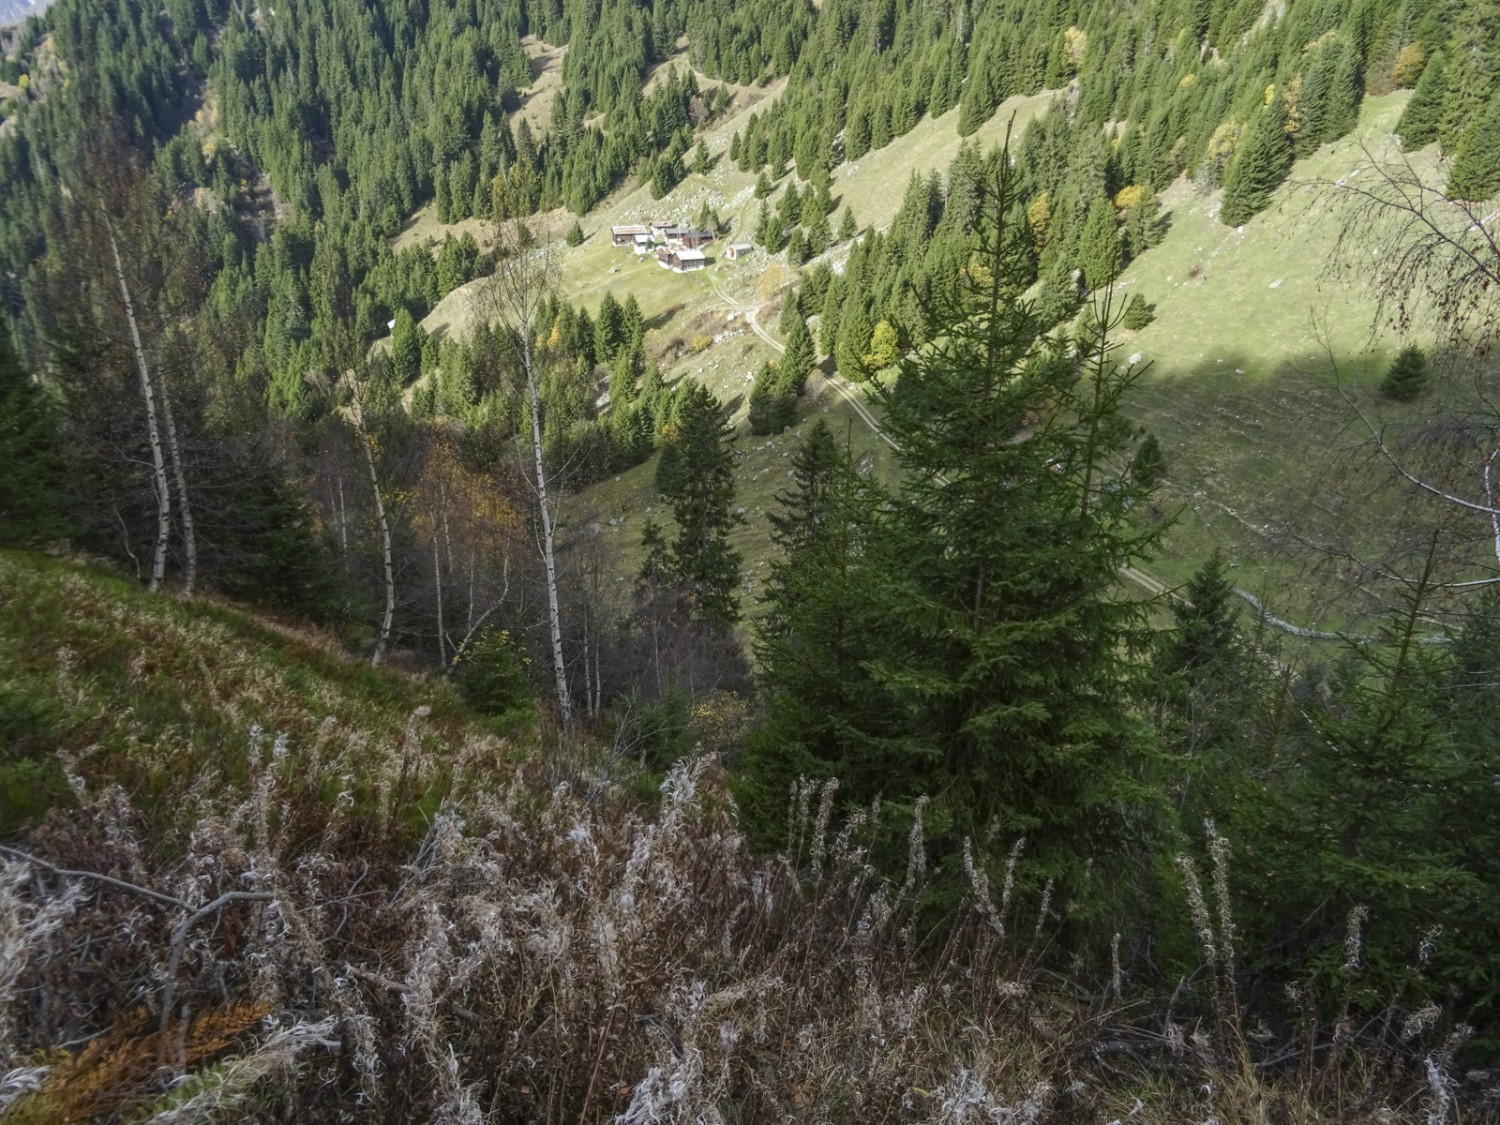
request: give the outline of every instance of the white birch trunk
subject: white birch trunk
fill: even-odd
[[[519,328],[522,334],[523,362],[528,390],[537,493],[542,525],[542,549],[547,592],[550,632],[559,712],[564,729],[571,725],[571,702],[563,650],[554,548],[554,535],[544,468],[539,393],[533,369],[529,318],[523,318]]]
[[[165,370],[161,370],[160,374],[160,391],[167,436],[168,449],[179,500],[179,507],[182,521],[185,558],[185,576],[184,593],[191,598],[195,590],[197,562],[196,537],[183,460],[169,392],[169,386]]]
[[[341,469],[338,468],[336,481],[337,487],[337,502],[339,534],[341,553],[346,569],[348,565],[348,548],[347,515]]]
[[[442,569],[437,538],[433,539],[434,571],[436,594],[437,634],[439,653],[439,668],[446,667],[446,654],[443,603]]]
[[[378,521],[381,530],[385,595],[384,613],[375,649],[371,659],[372,665],[379,665],[383,659],[388,644],[394,616],[395,593],[391,533],[376,469],[369,435],[365,431],[361,420],[359,435],[364,453],[375,502]]]
[[[171,502],[155,400],[155,387],[147,364],[121,256],[111,223],[106,216],[105,225],[113,257],[114,268],[125,311],[145,403],[148,437],[152,454],[158,525],[148,589],[154,592],[160,589],[164,577],[167,546],[171,525]]]

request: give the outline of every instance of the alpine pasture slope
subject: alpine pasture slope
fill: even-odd
[[[1155,307],[1155,320],[1142,330],[1117,332],[1120,358],[1151,365],[1133,395],[1132,416],[1162,441],[1168,467],[1153,517],[1174,519],[1151,573],[1169,587],[1183,583],[1215,548],[1225,550],[1237,585],[1313,628],[1337,628],[1349,624],[1348,590],[1330,597],[1327,574],[1308,575],[1306,544],[1349,535],[1375,537],[1388,496],[1352,510],[1331,496],[1355,435],[1340,384],[1370,385],[1405,343],[1430,344],[1429,337],[1399,338],[1375,319],[1375,295],[1329,273],[1341,217],[1349,204],[1332,185],[1400,152],[1392,130],[1411,93],[1402,91],[1365,99],[1356,131],[1297,162],[1269,209],[1238,229],[1219,222],[1220,189],[1203,195],[1183,176],[1161,195],[1166,237],[1128,264],[1115,286],[1122,302],[1138,292]],[[749,384],[758,367],[779,354],[747,324],[746,310],[774,339],[780,307],[797,285],[798,270],[760,248],[738,263],[722,256],[726,243],[748,237],[760,201],[753,196],[754,175],[738,170],[726,157],[730,139],[750,114],[781,94],[782,83],[739,92],[733,110],[704,136],[715,165],[707,175],[691,174],[659,201],[645,184],[628,184],[584,218],[585,243],[569,249],[560,237],[572,217],[558,210],[537,224],[551,235],[566,299],[593,309],[605,292],[636,297],[646,318],[648,352],[671,363],[667,378],[700,380],[725,402],[743,428]],[[1020,134],[1058,94],[1049,92],[1007,100],[973,138],[958,137],[956,109],[835,170],[832,179],[836,210],[852,207],[861,231],[888,227],[912,173],[946,168],[964,142],[988,149]],[[813,417],[825,417],[866,466],[890,473],[889,449],[836,389],[816,373],[793,430],[765,439],[741,438],[737,451],[737,489],[747,519],[731,536],[746,560],[744,592],[751,599],[772,552],[764,515],[785,483],[787,459]],[[620,576],[632,575],[640,560],[639,535],[644,519],[659,515],[652,460],[566,499],[564,520],[603,533]],[[690,219],[707,203],[729,225],[704,272],[677,275],[610,243],[607,228],[657,217]],[[464,334],[472,318],[477,281],[448,294],[422,324],[428,332]],[[477,229],[473,219],[444,227],[424,212],[414,217],[400,241]],[[836,242],[818,259],[840,266],[848,245]],[[1436,173],[1433,151],[1417,155],[1418,167]],[[767,200],[774,206],[789,179]]]

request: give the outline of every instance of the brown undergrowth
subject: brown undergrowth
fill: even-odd
[[[927,873],[919,834],[903,878],[883,879],[870,866],[864,843],[878,808],[836,822],[833,784],[793,793],[795,830],[779,856],[749,852],[717,756],[695,755],[671,769],[652,807],[626,796],[605,750],[574,750],[564,766],[538,733],[527,756],[445,719],[446,742],[435,750],[427,712],[365,730],[357,713],[332,715],[295,735],[256,727],[223,737],[248,705],[219,692],[219,722],[174,731],[193,762],[234,761],[203,775],[171,772],[127,791],[109,772],[110,756],[68,752],[65,793],[39,822],[0,851],[0,1112],[8,1120],[584,1123],[934,1122],[1364,1122],[1461,1120],[1451,1047],[1432,1012],[1393,1013],[1384,1030],[1333,1027],[1279,1042],[1242,1027],[1223,862],[1204,891],[1184,868],[1205,965],[1183,999],[1131,994],[1131,965],[1043,967],[1051,913],[1022,907],[1009,878],[992,889],[976,867],[963,908],[935,924],[922,904]],[[151,757],[150,729],[120,753]],[[85,691],[76,673],[58,673],[59,691]],[[444,776],[440,798],[417,779]],[[123,669],[166,657],[146,650]],[[1472,1099],[1466,1121],[1487,1111]]]

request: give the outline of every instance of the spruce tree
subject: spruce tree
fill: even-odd
[[[1120,406],[1140,368],[1121,369],[1103,329],[1087,342],[1083,360],[1047,332],[1023,295],[1031,282],[1030,233],[1016,215],[1017,193],[1009,160],[999,160],[997,187],[984,206],[977,255],[985,269],[970,269],[966,288],[925,329],[932,345],[909,354],[893,387],[876,387],[902,471],[900,488],[880,509],[866,543],[870,576],[864,585],[876,628],[864,647],[869,677],[887,702],[868,716],[842,716],[854,772],[847,793],[859,805],[881,791],[890,807],[910,810],[918,795],[930,795],[928,840],[948,878],[957,884],[959,858],[969,840],[979,862],[996,871],[1017,836],[1027,839],[1025,878],[1033,888],[1051,878],[1079,921],[1104,908],[1124,887],[1139,886],[1151,861],[1149,838],[1162,823],[1162,806],[1152,784],[1155,749],[1133,703],[1142,685],[1131,657],[1150,641],[1146,607],[1117,596],[1118,571],[1149,553],[1153,535],[1135,527],[1128,512],[1148,494],[1128,475],[1121,456],[1128,432]]]
[[[1272,194],[1285,178],[1292,161],[1292,150],[1286,130],[1286,110],[1281,98],[1277,95],[1246,130],[1225,178],[1225,186],[1220,216],[1222,222],[1230,226],[1242,225],[1269,204]]]
[[[1427,360],[1424,351],[1415,345],[1407,345],[1396,357],[1380,385],[1381,394],[1394,401],[1409,402],[1419,396],[1426,387],[1429,376]]]
[[[575,223],[569,229],[565,237],[566,244],[571,247],[576,247],[582,244],[585,236],[580,222],[575,219]]]
[[[800,227],[794,227],[787,241],[787,249],[788,261],[794,265],[802,265],[811,257],[811,251],[808,242]]]
[[[1172,603],[1174,627],[1164,635],[1158,667],[1169,674],[1234,663],[1243,651],[1233,606],[1233,589],[1226,576],[1226,561],[1221,551],[1215,551],[1182,589],[1181,596]]]
[[[715,628],[731,629],[740,616],[735,592],[740,580],[741,557],[728,543],[729,532],[744,520],[732,510],[735,492],[731,442],[733,434],[718,400],[702,384],[693,384],[678,397],[675,434],[663,451],[656,473],[656,487],[672,508],[677,530],[668,553],[671,574],[685,592],[692,620]]]
[[[862,380],[869,374],[864,361],[871,339],[872,327],[865,313],[863,298],[857,293],[851,293],[846,300],[839,319],[838,333],[834,350],[835,361],[840,374],[851,380]]]
[[[1438,139],[1444,153],[1454,153],[1476,119],[1482,117],[1494,89],[1500,65],[1496,44],[1500,42],[1500,0],[1469,0],[1461,8],[1450,51],[1444,102],[1438,126]]]
[[[1223,555],[1216,551],[1171,601],[1173,626],[1159,633],[1152,663],[1156,726],[1168,752],[1177,757],[1177,792],[1185,826],[1197,826],[1207,815],[1247,826],[1256,822],[1262,800],[1255,772],[1262,770],[1265,661],[1252,651],[1242,635]]]
[[[65,530],[58,497],[63,479],[63,466],[59,453],[56,411],[42,389],[25,373],[11,348],[7,328],[0,321],[0,545],[9,546],[31,544],[60,536]]]
[[[403,307],[397,311],[393,328],[391,361],[397,385],[403,387],[416,380],[421,375],[423,349],[428,335],[416,322],[409,311]]]
[[[601,300],[598,312],[594,322],[594,355],[597,363],[610,364],[624,341],[624,310],[611,291],[606,291]]]
[[[792,379],[795,390],[798,395],[802,394],[807,378],[816,362],[816,358],[813,340],[805,318],[797,313],[793,318],[787,334],[786,349],[780,361],[782,367]]]
[[[1127,303],[1121,325],[1126,329],[1132,331],[1138,331],[1148,326],[1154,319],[1154,306],[1148,303],[1143,294],[1135,292]]]
[[[1353,130],[1358,120],[1358,107],[1362,94],[1359,58],[1354,48],[1346,38],[1341,38],[1328,71],[1329,83],[1319,141],[1324,143],[1342,138]]]
[[[1091,290],[1101,290],[1115,279],[1121,267],[1120,240],[1113,204],[1105,196],[1098,196],[1090,206],[1081,237],[1080,258],[1085,284]]]
[[[630,292],[621,306],[621,328],[622,346],[631,351],[641,351],[641,357],[637,373],[644,372],[644,354],[642,350],[644,341],[644,315],[635,293]]]
[[[1500,87],[1496,88],[1484,112],[1468,129],[1455,154],[1446,190],[1450,199],[1476,202],[1489,200],[1500,194]]]
[[[1130,463],[1130,473],[1133,480],[1144,489],[1154,488],[1165,476],[1165,457],[1156,435],[1148,433],[1137,449]]]
[[[1159,244],[1165,233],[1160,201],[1154,194],[1146,193],[1126,211],[1124,230],[1128,253],[1132,259],[1146,250]]]
[[[1296,129],[1293,135],[1293,146],[1297,156],[1305,156],[1315,151],[1324,141],[1329,116],[1332,75],[1328,51],[1317,51],[1312,54],[1308,66],[1301,75],[1301,90],[1296,102]]]
[[[831,233],[827,214],[819,209],[813,216],[811,221],[807,228],[807,242],[810,255],[815,257],[823,253],[827,248],[831,240]]]
[[[847,203],[841,215],[838,231],[838,239],[843,242],[854,238],[858,230],[852,209]]]
[[[752,433],[762,436],[780,433],[795,423],[797,391],[789,373],[778,363],[769,362],[764,364],[754,379],[748,402],[748,421]]]
[[[1446,61],[1443,52],[1438,50],[1428,61],[1395,129],[1405,149],[1412,150],[1421,148],[1437,139],[1438,127],[1447,90]]]
[[[1442,646],[1423,645],[1425,603],[1436,594],[1430,559],[1425,573],[1401,594],[1403,603],[1378,642],[1349,642],[1349,657],[1334,670],[1325,705],[1309,708],[1309,730],[1284,753],[1280,775],[1267,779],[1279,787],[1278,814],[1261,839],[1247,838],[1246,888],[1266,904],[1257,917],[1265,931],[1293,935],[1314,976],[1329,982],[1324,1002],[1334,1003],[1339,993],[1346,917],[1357,904],[1373,904],[1377,911],[1364,937],[1359,976],[1369,996],[1386,997],[1411,977],[1411,935],[1440,930],[1449,943],[1437,942],[1438,963],[1456,966],[1487,955],[1489,941],[1479,920],[1496,915],[1492,857],[1474,857],[1465,844],[1476,835],[1494,836],[1493,765],[1477,768],[1459,752],[1444,697],[1452,662]],[[1484,808],[1477,823],[1457,824],[1448,814],[1487,790],[1481,804],[1467,804],[1471,814]],[[1466,1001],[1494,1004],[1493,990],[1475,980]],[[1452,979],[1436,965],[1438,979]]]
[[[849,756],[854,743],[844,735],[849,716],[874,717],[883,703],[864,667],[863,639],[869,620],[869,603],[862,590],[863,548],[877,490],[860,479],[834,432],[820,418],[792,457],[790,489],[777,495],[778,510],[769,516],[772,540],[779,553],[772,560],[764,600],[766,611],[754,624],[758,688],[764,703],[764,718],[748,736],[734,790],[747,828],[759,844],[770,848],[784,841],[789,787],[799,779],[860,778],[860,765]],[[873,779],[863,776],[860,784],[869,789]]]

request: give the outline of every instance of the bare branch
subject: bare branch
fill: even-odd
[[[0,854],[4,854],[42,868],[62,877],[87,879],[182,909],[190,909],[188,904],[174,896],[96,872],[62,868],[27,852],[8,846],[0,845]]]

